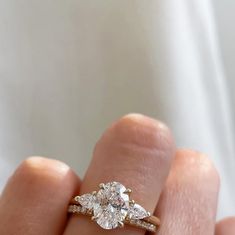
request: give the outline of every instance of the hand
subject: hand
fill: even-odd
[[[138,235],[145,234],[144,230],[127,226],[123,228],[110,231],[104,230],[86,216],[67,216],[67,207],[70,200],[74,195],[92,192],[101,182],[118,181],[129,187],[133,190],[131,197],[161,219],[161,227],[157,234],[164,235],[235,235],[235,218],[230,218],[215,225],[215,221],[219,186],[219,176],[211,161],[204,154],[186,149],[176,150],[174,144],[170,130],[163,124],[150,118],[136,114],[130,114],[122,118],[111,126],[103,135],[95,147],[93,159],[82,182],[67,165],[59,161],[36,157],[32,157],[24,161],[9,180],[0,199],[0,235],[88,235],[95,234]]]

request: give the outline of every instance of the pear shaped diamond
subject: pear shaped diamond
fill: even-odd
[[[86,194],[82,195],[78,197],[75,198],[75,199],[79,204],[80,202],[80,205],[89,210],[91,210],[92,209],[95,202],[96,198],[93,194]]]
[[[130,206],[128,214],[128,217],[131,219],[142,219],[148,217],[149,217],[149,213],[141,206],[140,205],[135,203],[135,204]]]

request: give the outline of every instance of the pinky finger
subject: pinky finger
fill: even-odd
[[[217,223],[216,228],[215,235],[234,235],[235,233],[235,217],[230,217],[225,219],[224,219],[221,221]]]

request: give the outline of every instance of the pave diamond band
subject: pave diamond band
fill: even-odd
[[[126,188],[125,186],[120,183],[116,182],[110,182],[105,184],[100,184],[100,188],[98,192],[96,191],[79,196],[74,197],[68,209],[68,213],[82,214],[91,216],[92,220],[96,221],[97,224],[104,229],[113,229],[124,226],[124,224],[127,224],[142,228],[155,233],[160,224],[159,218],[150,215],[142,206],[136,203],[132,200],[130,200],[130,196],[131,190]]]

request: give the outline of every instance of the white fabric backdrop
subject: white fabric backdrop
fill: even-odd
[[[8,176],[22,159],[30,155],[43,155],[63,160],[72,166],[79,174],[83,175],[91,157],[93,147],[102,132],[112,121],[129,112],[139,112],[163,120],[172,128],[178,145],[197,149],[210,155],[220,171],[222,183],[218,218],[235,212],[234,187],[235,177],[234,136],[235,130],[232,118],[231,105],[232,101],[228,87],[231,82],[224,77],[217,41],[211,5],[208,0],[161,0],[94,1],[90,0],[45,1],[40,0],[8,1],[0,0],[0,173],[0,187],[2,188]]]

